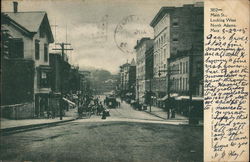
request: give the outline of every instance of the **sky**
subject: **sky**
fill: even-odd
[[[136,56],[134,48],[136,41],[144,37],[154,38],[153,28],[149,25],[162,6],[181,6],[184,4],[192,4],[199,0],[128,0],[52,0],[18,0],[18,12],[37,11],[47,11],[48,16],[52,31],[56,42],[67,42],[72,44],[67,48],[73,48],[73,51],[68,51],[67,54],[70,63],[84,69],[91,67],[107,70],[114,74],[118,73],[120,65],[130,61]],[[12,0],[2,0],[2,12],[13,11]],[[50,48],[51,52],[55,45],[51,43]],[[55,29],[54,25],[58,25]]]

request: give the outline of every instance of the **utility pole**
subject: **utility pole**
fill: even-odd
[[[56,42],[56,36],[57,32],[56,31],[58,30],[56,30],[58,26],[57,24],[56,26],[56,21],[55,19],[55,24],[50,26],[55,28],[54,35],[54,39]],[[55,47],[56,49],[56,45],[55,43]]]
[[[150,95],[150,113],[151,111],[151,106],[152,102],[151,104],[152,100],[152,86],[151,88],[152,84],[151,86],[152,79],[152,76],[150,76],[150,88],[149,86],[150,90],[150,93],[149,91]],[[151,75],[152,75],[152,74],[151,73]]]
[[[163,72],[167,72],[166,77],[167,75],[167,89],[168,101],[170,98],[170,85],[171,87],[170,81],[170,77],[173,72],[179,72],[179,70],[171,70],[170,68],[170,64],[168,61],[167,68],[168,69],[161,70],[160,69],[158,74],[160,77],[162,71]],[[168,117],[169,119],[169,114]]]
[[[72,51],[74,49],[70,48],[68,49],[64,47],[67,45],[72,45],[69,43],[55,43],[55,45],[60,45],[61,48],[54,48],[51,50],[60,50],[62,54],[62,61],[64,61],[65,51],[70,50]],[[63,85],[61,81],[60,83],[61,95],[60,104],[60,108],[59,106],[60,112],[60,120],[64,119],[63,118],[62,115],[63,117],[62,103],[61,105],[63,98],[63,93],[62,95],[63,91]],[[60,64],[61,68],[60,69],[60,79],[63,80],[64,78],[62,77],[63,73],[62,64]]]
[[[193,85],[192,81],[193,67],[193,57],[192,52],[189,56],[189,106],[188,110],[189,116],[189,124],[191,124],[190,121],[191,123],[190,118],[191,114],[192,100]]]

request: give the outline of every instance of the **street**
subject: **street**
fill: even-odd
[[[134,110],[127,104],[123,102],[120,108],[114,109],[110,109],[111,116],[104,120],[99,116],[92,115],[90,119],[83,119],[61,124],[57,126],[13,134],[8,136],[1,136],[1,152],[0,159],[8,161],[94,161],[178,161],[203,161],[203,127],[196,127],[180,125],[172,125],[168,124],[161,119],[141,111]]]

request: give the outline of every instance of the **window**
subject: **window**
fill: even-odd
[[[186,68],[185,62],[183,62],[183,74],[187,73],[185,71],[185,66]]]
[[[38,60],[40,59],[40,49],[39,40],[35,40],[35,59]]]
[[[182,71],[182,62],[180,62],[180,74],[184,73]]]
[[[172,47],[172,52],[175,52],[173,53],[177,52],[177,48],[176,47]]]
[[[178,34],[173,34],[173,39],[172,39],[174,43],[177,43],[178,41],[178,36],[179,38]]]
[[[186,78],[183,78],[183,91],[187,90],[186,89]]]
[[[10,43],[9,46],[9,57],[12,58],[24,58],[24,47],[23,40],[18,38],[19,39],[11,39],[9,43]]]
[[[182,78],[180,78],[180,90],[182,90]]]
[[[44,38],[45,36],[45,30],[43,26],[40,27],[39,35],[40,33],[40,38]]]
[[[47,62],[48,60],[48,45],[46,44],[44,44],[44,61]]]
[[[185,78],[183,78],[183,90],[185,90]]]
[[[178,27],[179,26],[179,22],[178,18],[173,18],[173,27]]]
[[[196,62],[196,66],[197,72],[201,72],[203,70],[201,64],[201,62]]]
[[[41,71],[40,75],[41,73],[40,78],[40,87],[43,88],[48,88],[49,86],[49,77],[47,72]]]
[[[173,89],[174,91],[175,89],[175,79],[174,77],[171,84]]]

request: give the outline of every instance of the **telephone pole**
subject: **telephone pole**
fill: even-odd
[[[65,43],[61,42],[63,43],[55,43],[55,45],[60,45],[61,48],[54,48],[51,50],[60,50],[62,54],[62,61],[64,61],[65,51],[69,51],[68,50],[72,51],[74,49],[70,48],[65,48],[66,45],[72,45],[69,43]],[[59,107],[60,113],[60,119],[61,121],[63,117],[63,113],[61,112],[63,112],[62,107],[63,93],[62,95],[63,91],[63,86],[62,82],[60,82],[61,96]],[[63,77],[62,77],[64,73],[63,74],[63,69],[62,69],[63,67],[61,65],[62,65],[61,63],[60,73],[60,79],[62,80],[65,78]]]

